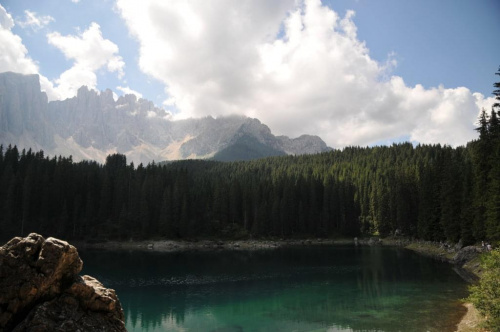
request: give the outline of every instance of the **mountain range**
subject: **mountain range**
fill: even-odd
[[[150,101],[128,94],[115,99],[111,90],[100,91],[90,90],[85,86],[79,88],[76,96],[65,100],[49,102],[46,94],[40,90],[39,75],[26,75],[10,72],[0,73],[0,145],[16,145],[20,149],[42,150],[49,155],[72,156],[74,161],[85,160],[95,160],[103,163],[108,154],[119,153],[126,155],[128,160],[137,164],[169,160],[209,158],[226,161],[254,159],[264,157],[291,154],[311,154],[331,150],[320,137],[309,135],[303,135],[297,138],[273,135],[268,127],[257,119],[240,116],[212,117],[172,120],[172,115],[163,109],[157,107]]]

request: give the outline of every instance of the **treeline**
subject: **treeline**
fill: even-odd
[[[185,238],[208,237],[298,237],[372,234],[377,232],[384,236],[395,232],[424,239],[472,242],[483,240],[500,240],[500,144],[496,113],[491,114],[480,128],[480,138],[464,147],[452,148],[448,146],[399,144],[388,147],[352,147],[316,155],[277,157],[245,162],[181,161],[163,165],[127,165],[125,156],[117,154],[108,156],[105,165],[87,161],[75,163],[71,158],[48,158],[42,152],[20,151],[15,147],[0,148],[0,230],[4,238],[33,232],[74,239]]]

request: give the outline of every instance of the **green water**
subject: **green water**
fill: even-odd
[[[459,300],[467,295],[467,284],[455,273],[450,265],[419,256],[407,250],[386,247],[320,246],[256,251],[199,251],[170,253],[113,251],[85,251],[80,254],[85,263],[83,273],[95,276],[107,286],[115,289],[123,306],[128,331],[364,331],[453,331],[464,311]]]

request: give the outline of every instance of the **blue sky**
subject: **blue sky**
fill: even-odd
[[[306,0],[202,1],[60,0],[0,0],[0,18],[4,57],[0,61],[0,71],[39,73],[42,77],[42,86],[52,100],[71,97],[82,83],[98,90],[111,89],[118,95],[134,91],[173,113],[175,118],[242,114],[258,118],[269,126],[274,133],[294,137],[305,133],[320,135],[330,146],[363,145],[407,139],[415,142],[459,145],[475,137],[474,122],[481,107],[489,108],[492,85],[497,78],[494,74],[500,65],[500,46],[498,42],[500,2],[496,0],[439,0],[402,1],[394,0]]]
[[[496,42],[500,28],[500,0],[483,0],[479,1],[465,0],[423,0],[413,1],[385,0],[373,1],[333,0],[325,3],[342,12],[348,9],[356,11],[355,22],[358,28],[359,39],[366,41],[372,56],[382,62],[389,52],[394,52],[399,63],[393,73],[402,76],[409,85],[421,84],[428,88],[442,84],[446,87],[464,86],[475,92],[480,92],[489,96],[493,89],[492,85],[495,80],[494,73],[500,65],[500,42]]]

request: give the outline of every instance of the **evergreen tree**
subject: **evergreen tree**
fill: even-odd
[[[461,185],[460,170],[456,158],[453,154],[453,151],[449,147],[444,150],[443,161],[443,170],[441,176],[442,182],[441,187],[442,187],[440,200],[441,202],[441,213],[440,222],[444,232],[445,237],[449,240],[455,243],[459,241],[461,233],[460,226],[461,191]]]
[[[489,120],[485,110],[483,109],[480,114],[479,119],[479,127],[475,129],[479,132],[479,139],[471,144],[473,155],[474,185],[474,189],[473,193],[474,199],[473,203],[474,207],[473,234],[476,239],[484,239],[486,234],[484,226],[484,222],[486,215],[486,208],[488,180],[490,169],[491,145],[489,131]]]
[[[493,94],[495,97],[495,102],[493,106],[494,110],[496,108],[500,108],[500,81],[498,82],[496,82],[493,84],[494,88]],[[496,75],[500,76],[500,66],[498,70],[495,74]]]
[[[494,83],[495,90],[493,92],[496,101],[492,108],[489,120],[489,142],[491,145],[489,160],[489,166],[487,194],[487,199],[485,204],[486,211],[485,216],[486,218],[485,225],[487,237],[490,240],[500,241],[500,119],[500,82]],[[500,67],[499,70],[495,75],[500,75]]]

